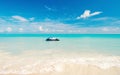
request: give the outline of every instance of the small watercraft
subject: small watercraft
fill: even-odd
[[[46,41],[61,41],[59,39],[52,37],[48,38],[47,37]]]

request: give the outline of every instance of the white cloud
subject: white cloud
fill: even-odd
[[[109,26],[105,27],[99,27],[100,31],[100,33],[109,33],[112,34],[110,33],[114,34],[112,33],[116,34],[120,33],[120,28],[118,27],[114,27]]]
[[[111,19],[108,17],[100,17],[102,18],[96,18],[92,20],[94,21],[103,21]]]
[[[105,27],[101,29],[103,30],[101,31],[106,31],[104,32],[109,31],[109,29]]]
[[[103,12],[98,11],[91,13],[91,11],[89,10],[85,10],[83,14],[77,17],[77,19],[85,19],[89,17],[90,17],[101,14]]]
[[[38,21],[26,22],[28,23],[24,22],[21,22],[18,24],[7,21],[11,18],[5,19],[7,18],[3,19],[5,18],[2,19],[6,21],[6,22],[3,21],[0,25],[0,33],[7,33],[5,32],[10,33],[22,33],[20,32],[25,33],[82,33],[80,34],[84,33],[82,34],[86,33],[84,34],[88,33],[89,34],[94,33],[98,34],[101,33],[105,34],[103,33],[120,33],[120,20],[116,19],[118,20],[111,19],[109,20],[108,18],[99,18],[96,20],[103,20],[108,19],[108,21],[111,23],[104,25],[100,26],[101,24],[98,26],[92,27],[94,26],[89,27],[85,25],[88,23],[80,23],[78,27],[78,24],[67,24],[62,22],[49,19],[45,19],[44,21],[38,22],[40,21],[36,22]],[[30,18],[27,19],[30,21]],[[13,21],[15,20],[10,20]],[[117,21],[117,25],[116,23]],[[113,23],[115,24],[112,24]]]
[[[22,22],[27,22],[29,21],[25,18],[21,16],[15,15],[17,16],[12,16],[12,18]]]
[[[120,30],[120,28],[118,27],[117,27],[113,29],[113,31],[117,31]]]
[[[5,30],[0,30],[0,33],[3,33],[4,31]]]
[[[23,28],[19,28],[19,32],[23,32]]]
[[[47,10],[51,11],[54,10],[46,5],[44,6]]]
[[[12,28],[11,27],[7,27],[6,31],[9,32],[13,31],[12,30]]]
[[[36,18],[33,17],[29,18],[29,21],[34,21],[35,19]]]
[[[118,21],[118,19],[113,17],[98,17],[100,18],[95,18],[91,20],[94,21],[113,21],[111,22],[116,21],[114,22]]]
[[[41,26],[39,26],[39,30],[42,31],[43,31],[43,27]]]

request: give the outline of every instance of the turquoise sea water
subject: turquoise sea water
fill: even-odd
[[[9,52],[13,54],[17,54],[21,53],[25,51],[32,51],[55,50],[55,51],[57,50],[64,51],[70,53],[68,52],[90,53],[94,53],[92,52],[97,53],[105,54],[116,55],[120,55],[120,34],[1,34],[0,37],[0,50],[3,51]],[[48,42],[44,40],[49,37],[56,37],[60,39],[60,41],[56,42]]]
[[[89,75],[87,74],[94,75],[119,75],[120,73],[120,35],[118,34],[11,34],[1,34],[0,37],[0,75],[47,75],[57,75]],[[61,40],[59,41],[44,41],[49,37],[55,37],[59,39]]]

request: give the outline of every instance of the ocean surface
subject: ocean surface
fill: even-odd
[[[0,34],[0,74],[24,74],[43,75],[120,75],[120,34]],[[59,39],[61,40],[59,41],[44,41],[49,37],[55,37]]]

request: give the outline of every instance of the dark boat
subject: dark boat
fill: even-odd
[[[53,37],[51,38],[47,38],[46,41],[61,41],[58,39]]]

